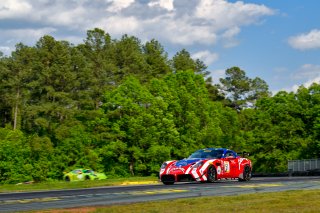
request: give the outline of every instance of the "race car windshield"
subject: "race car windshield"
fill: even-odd
[[[188,157],[189,159],[192,158],[212,158],[216,159],[221,158],[223,154],[223,150],[199,150],[195,152]]]

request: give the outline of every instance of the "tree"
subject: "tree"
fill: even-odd
[[[238,110],[242,109],[246,105],[250,102],[254,104],[258,98],[270,96],[270,92],[268,90],[268,86],[265,81],[259,78],[251,79],[247,77],[245,72],[238,67],[233,67],[226,70],[225,75],[226,73],[226,78],[220,78],[220,84],[221,82],[220,89],[225,93],[224,96],[230,100],[230,106]]]
[[[248,95],[247,100],[250,101],[254,104],[255,104],[256,100],[260,99],[264,97],[268,97],[272,95],[271,94],[269,91],[269,87],[266,82],[262,79],[258,77],[257,77],[253,79],[250,79],[250,90]]]
[[[8,124],[13,125],[11,124],[12,120],[12,105],[10,101],[11,91],[10,93],[11,87],[9,81],[12,77],[12,73],[10,71],[9,67],[8,67],[10,63],[9,58],[3,57],[1,55],[0,60],[0,79],[2,79],[2,81],[0,84],[0,90],[2,91],[0,94],[0,127],[4,127]]]
[[[111,148],[115,146],[118,147],[118,144],[123,144],[126,148],[123,153],[121,153],[123,159],[119,162],[128,163],[128,168],[132,176],[136,173],[142,173],[146,171],[145,162],[145,151],[150,145],[151,141],[145,139],[147,136],[149,130],[153,124],[152,121],[152,116],[147,113],[147,107],[150,105],[152,97],[146,88],[142,86],[138,80],[133,77],[128,77],[125,82],[112,92],[106,94],[103,108],[105,112],[112,121],[111,123],[107,122],[104,125],[111,125],[109,129],[113,130],[116,137],[111,138],[111,140],[105,142],[103,146]],[[113,158],[119,156],[110,156],[102,154],[107,166],[111,162],[118,161]]]
[[[21,114],[26,110],[22,107],[25,107],[25,103],[30,99],[29,95],[28,86],[32,80],[33,75],[32,74],[32,68],[33,62],[35,58],[35,53],[34,49],[26,46],[21,43],[16,45],[16,50],[12,53],[12,57],[8,58],[9,62],[7,67],[8,71],[5,77],[7,81],[6,82],[5,89],[7,93],[4,98],[11,107],[13,117],[11,121],[14,130],[20,128],[21,120]]]
[[[210,102],[203,77],[191,71],[182,71],[168,75],[164,80],[169,90],[169,95],[163,97],[168,104],[168,111],[173,115],[175,126],[179,133],[180,141],[174,145],[174,157],[184,157],[194,150],[206,146],[212,146],[213,141],[216,141],[222,133],[220,127],[220,121],[218,118],[218,114],[212,102]]]
[[[171,72],[170,66],[169,65],[167,53],[164,50],[164,49],[159,42],[153,39],[151,41],[147,42],[146,43],[143,47],[143,51],[145,55],[145,59],[147,64],[149,65],[148,68],[148,79],[155,78],[163,77],[166,74]]]
[[[216,101],[223,102],[225,101],[225,97],[224,94],[219,91],[220,88],[219,85],[214,85],[212,79],[212,77],[208,77],[205,82],[206,82],[206,87],[208,91],[209,97],[211,101]]]
[[[231,101],[231,105],[233,108],[240,109],[240,106],[244,104],[245,102],[245,97],[246,93],[250,91],[250,82],[244,71],[237,67],[234,67],[227,69],[225,73],[226,75],[225,79],[221,78],[220,79],[220,83],[221,81],[223,91],[227,92],[227,96]]]
[[[96,28],[95,29],[87,31],[87,37],[84,44],[78,45],[78,49],[84,56],[77,54],[82,60],[78,60],[77,64],[77,70],[78,78],[80,82],[80,98],[89,101],[86,103],[82,101],[83,107],[91,109],[92,108],[98,110],[102,102],[102,98],[105,91],[110,89],[118,80],[118,78],[115,73],[119,71],[118,70],[115,60],[115,50],[114,43],[111,39],[111,36],[100,29]]]
[[[32,71],[29,77],[31,80],[27,85],[29,98],[25,104],[25,108],[22,121],[24,130],[30,132],[36,132],[40,136],[49,134],[51,138],[56,126],[65,120],[73,117],[77,106],[75,102],[72,98],[72,91],[77,83],[76,76],[70,54],[71,50],[70,43],[63,41],[56,41],[52,36],[44,36],[38,41],[34,50],[36,55],[32,64]]]
[[[128,76],[134,76],[141,80],[141,81],[145,83],[150,75],[148,75],[149,67],[145,59],[143,52],[143,48],[141,42],[138,38],[132,36],[124,35],[120,40],[115,42],[115,60],[114,62],[117,67],[117,72],[115,73],[117,77],[116,82],[122,82]]]
[[[303,87],[305,86],[301,86],[298,90],[296,94],[296,99],[298,103],[301,107],[301,118],[305,125],[305,139],[309,141],[305,148],[302,152],[300,158],[306,159],[311,158],[319,158],[320,154],[320,132],[319,134],[320,126],[320,84],[314,83],[308,88]]]
[[[175,72],[180,71],[192,70],[194,72],[198,74],[200,74],[204,77],[206,77],[209,73],[210,72],[206,71],[207,67],[201,60],[197,59],[195,60],[191,58],[190,54],[186,49],[182,49],[181,51],[175,54],[171,61],[173,69]]]
[[[33,168],[32,163],[30,159],[31,155],[31,151],[28,145],[26,137],[20,130],[11,130],[3,128],[0,128],[0,183],[15,183],[32,180],[32,172]]]
[[[248,132],[248,134],[252,135],[249,142],[252,155],[255,165],[256,172],[285,172],[287,168],[287,160],[298,159],[302,152],[306,147],[309,140],[305,131],[305,125],[302,119],[302,112],[303,110],[297,100],[294,93],[289,93],[282,91],[277,93],[274,97],[268,97],[260,99],[257,103],[254,115],[249,117],[251,118],[245,122],[250,123],[251,128]]]

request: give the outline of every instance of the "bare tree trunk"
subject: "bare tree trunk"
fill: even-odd
[[[16,101],[14,111],[14,122],[13,129],[16,130],[17,128],[17,123],[18,111],[18,107],[20,92],[19,87],[18,89],[16,99]]]
[[[130,163],[130,166],[129,167],[131,175],[134,176],[134,169],[133,171],[134,164],[133,159]]]

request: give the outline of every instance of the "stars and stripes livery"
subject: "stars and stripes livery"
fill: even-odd
[[[240,181],[246,181],[250,180],[251,176],[252,166],[251,161],[243,156],[239,156],[236,152],[225,148],[207,148],[205,149],[198,150],[192,154],[187,158],[180,160],[167,161],[162,164],[159,175],[161,182],[167,185],[169,184],[173,184],[176,182],[187,182],[191,181],[204,182],[214,182],[220,179],[237,179]]]

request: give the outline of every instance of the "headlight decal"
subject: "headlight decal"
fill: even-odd
[[[192,166],[188,166],[190,167],[186,170],[186,174],[189,174],[191,169],[192,169]]]
[[[203,165],[203,161],[198,161],[193,167],[193,169],[196,169],[202,166]]]
[[[195,179],[199,178],[199,176],[196,170],[197,169],[193,169],[192,171],[192,175],[193,175]]]
[[[168,164],[166,162],[161,165],[161,170],[166,168],[166,167]]]

